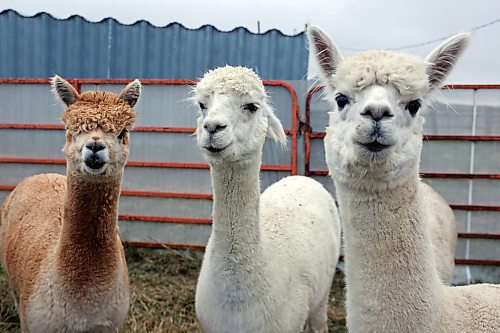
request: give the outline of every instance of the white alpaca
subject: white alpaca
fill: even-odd
[[[204,331],[211,333],[258,332],[326,332],[328,297],[339,252],[340,228],[336,207],[330,194],[317,182],[305,177],[288,177],[272,185],[261,196],[259,176],[265,135],[284,145],[286,138],[282,126],[269,105],[262,82],[254,72],[247,68],[227,66],[207,72],[195,88],[195,99],[202,110],[197,122],[197,144],[210,165],[214,193],[213,226],[199,277],[196,294],[196,313]]]
[[[129,131],[135,120],[135,113],[132,108],[138,99],[141,86],[137,80],[129,84],[119,96],[108,92],[86,92],[81,95],[67,82],[56,75],[52,80],[53,89],[67,106],[62,118],[66,128],[66,143],[63,150],[67,161],[67,177],[56,174],[43,174],[27,178],[7,197],[0,213],[0,256],[20,317],[22,333],[89,332],[103,333],[120,331],[125,321],[129,305],[129,280],[123,248],[117,232],[118,208],[121,181],[129,150]]]
[[[327,164],[336,186],[345,238],[347,300],[347,326],[350,332],[500,332],[500,286],[485,284],[462,287],[443,286],[439,278],[427,224],[427,212],[418,173],[422,141],[423,118],[419,111],[427,101],[430,93],[438,88],[467,44],[469,34],[459,34],[446,41],[428,56],[425,61],[413,56],[389,51],[372,51],[364,52],[344,60],[339,50],[326,34],[316,27],[310,27],[308,33],[309,39],[321,68],[322,78],[335,105],[330,117],[325,144]]]

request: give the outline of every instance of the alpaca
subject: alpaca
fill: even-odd
[[[314,26],[308,29],[308,37],[321,71],[322,80],[335,107],[329,114],[329,124],[325,141],[326,158],[330,173],[335,183],[345,238],[347,301],[347,328],[352,332],[500,332],[500,286],[488,284],[460,287],[446,286],[440,281],[427,225],[427,211],[424,205],[425,200],[418,174],[418,169],[421,151],[423,118],[420,112],[432,92],[439,88],[466,46],[470,35],[466,33],[459,34],[445,41],[424,60],[414,56],[388,51],[367,51],[345,59],[326,33]]]
[[[202,327],[207,333],[242,332],[327,332],[327,317],[328,297],[339,253],[340,225],[335,204],[331,196],[318,182],[302,176],[287,177],[271,186],[260,195],[260,183],[259,176],[264,142],[266,136],[282,144],[286,143],[286,137],[280,122],[269,105],[262,80],[249,68],[227,66],[207,72],[194,89],[194,99],[201,108],[196,130],[197,144],[210,166],[214,195],[213,226],[203,262],[196,290],[196,313]]]
[[[20,317],[22,331],[26,333],[41,332],[118,332],[124,324],[129,306],[129,282],[124,250],[117,232],[118,204],[121,181],[129,150],[129,132],[135,120],[135,113],[132,108],[139,98],[141,87],[139,80],[132,81],[119,95],[108,92],[86,92],[81,95],[66,81],[56,75],[51,81],[53,89],[67,107],[62,117],[66,130],[66,142],[63,149],[67,160],[67,175],[43,174],[30,177],[21,182],[5,201],[1,209],[0,232],[0,256]]]

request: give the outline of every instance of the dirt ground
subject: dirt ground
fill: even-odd
[[[177,332],[182,333],[201,332],[196,320],[194,305],[194,296],[197,279],[202,259],[202,253],[190,251],[156,250],[141,248],[127,247],[126,251],[131,287],[131,304],[127,322],[123,332],[130,333],[154,333]],[[330,306],[328,314],[330,332],[346,332],[344,303],[345,299],[343,275],[339,270],[335,277],[330,297]],[[4,274],[0,267],[0,333],[9,333],[20,332],[19,320],[7,287]]]

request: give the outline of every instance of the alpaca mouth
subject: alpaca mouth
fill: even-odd
[[[102,168],[106,163],[104,162],[88,162],[86,161],[85,163],[87,167],[91,168],[89,169],[97,170]]]
[[[370,143],[359,143],[363,146],[369,151],[372,152],[379,152],[389,147],[390,147],[390,145],[386,145],[379,142],[375,140],[376,141],[374,141]]]
[[[224,150],[231,145],[229,144],[227,145],[226,146],[221,148],[212,146],[206,146],[203,148],[211,152],[212,153],[218,153]]]
[[[96,171],[101,169],[105,166],[107,162],[102,160],[97,156],[95,155],[88,158],[86,158],[84,162],[86,167],[92,170],[92,171]]]

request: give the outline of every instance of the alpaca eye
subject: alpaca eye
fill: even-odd
[[[207,109],[206,105],[200,102],[199,101],[199,106],[201,110],[206,110]]]
[[[335,98],[337,105],[340,110],[344,108],[349,102],[349,101],[348,97],[342,94],[338,94]]]
[[[408,102],[406,106],[406,108],[412,116],[416,116],[415,115],[418,111],[421,106],[421,105],[420,101],[416,100],[411,100],[413,101]]]
[[[117,137],[119,140],[124,140],[122,139],[126,136],[125,135],[128,131],[124,129],[124,131],[123,129]]]
[[[249,111],[253,113],[254,112],[258,109],[258,106],[256,104],[252,103],[249,103],[244,105],[243,109]]]

